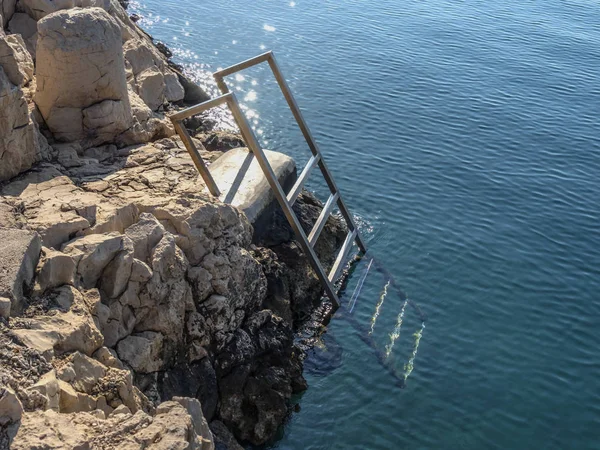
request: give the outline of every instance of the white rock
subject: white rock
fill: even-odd
[[[77,273],[80,278],[83,287],[88,289],[94,287],[100,278],[104,270],[117,254],[125,249],[124,238],[117,232],[104,235],[99,234],[95,234],[77,238],[65,244],[62,249],[62,252],[73,257],[77,263]]]
[[[127,129],[132,125],[120,31],[118,24],[103,9],[97,8],[63,10],[46,16],[38,24],[38,44],[36,57],[37,79],[36,103],[49,128],[59,140],[66,141],[85,140],[93,146],[110,140]]]
[[[76,265],[73,258],[61,252],[48,248],[43,247],[43,255],[38,266],[36,282],[36,290],[43,292],[49,289],[57,287],[66,284],[73,284],[76,270]]]
[[[234,206],[243,211],[251,223],[255,222],[259,217],[274,200],[274,194],[256,159],[246,148],[236,148],[227,152],[210,166],[210,171],[222,193],[221,200]],[[282,186],[291,185],[295,177],[296,168],[294,160],[290,157],[281,153],[265,150],[265,154]]]
[[[144,262],[148,262],[152,251],[162,238],[165,232],[163,225],[151,214],[147,213],[142,213],[137,222],[129,227],[125,232],[126,236],[133,242],[134,250],[134,257],[139,260]]]
[[[41,19],[51,13],[62,10],[78,7],[86,8],[91,7],[98,7],[108,9],[110,3],[109,0],[19,0],[19,7],[30,16],[36,20]]]
[[[136,335],[132,335],[120,341],[117,346],[117,352],[120,358],[132,367],[136,372],[145,373],[149,373],[159,371],[163,366],[162,352],[163,350],[163,338],[162,334],[153,332],[145,332]]]
[[[34,64],[31,56],[22,37],[14,34],[4,37],[0,37],[0,65],[3,69],[11,83],[20,87],[27,84],[32,80],[34,71]]]
[[[37,161],[42,158],[41,151],[34,124],[30,117],[29,109],[22,90],[11,82],[2,67],[0,67],[0,181],[7,180],[28,169]]]
[[[57,312],[52,315],[41,315],[27,320],[26,326],[22,328],[15,327],[11,332],[15,335],[27,346],[37,350],[48,360],[57,355],[77,351],[90,355],[103,345],[104,338],[96,326],[81,293],[70,286],[63,286],[55,291],[55,295],[68,297],[63,300],[55,299],[56,304],[73,304],[73,308],[66,312]]]

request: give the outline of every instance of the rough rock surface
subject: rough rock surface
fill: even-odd
[[[193,419],[184,406],[174,401],[162,403],[153,416],[141,411],[134,414],[125,410],[121,413],[105,418],[100,414],[83,413],[60,414],[50,410],[44,412],[40,411],[25,414],[11,448],[15,450],[37,448],[60,448],[71,449],[96,448],[153,450],[170,449],[212,450],[214,447],[211,434],[199,434]]]
[[[320,287],[277,208],[270,207],[266,186],[256,170],[249,191],[261,185],[260,209],[249,215],[258,233],[243,212],[210,196],[165,113],[182,99],[204,100],[203,93],[172,68],[150,38],[134,24],[117,0],[0,0],[0,169],[0,238],[8,243],[0,259],[0,448],[131,448],[215,448],[209,426],[218,434],[217,448],[240,448],[235,439],[260,445],[272,438],[290,410],[290,396],[306,387],[302,374],[302,353],[294,344],[294,330],[320,300]],[[231,133],[205,131],[195,142],[214,171],[243,152],[240,137]],[[344,229],[331,218],[317,247],[328,264]],[[306,229],[321,211],[318,202],[304,193],[295,206]],[[294,182],[294,161],[274,153],[281,161],[281,181],[288,185]],[[199,123],[193,133],[209,128]]]
[[[41,248],[41,244],[40,239],[37,233],[23,230],[4,228],[0,228],[0,241],[3,242],[3,249],[0,258],[0,297],[8,298],[11,303],[10,311],[15,314],[21,313],[25,306],[26,302],[27,291],[32,287],[35,271],[38,261]]]
[[[31,116],[23,86],[30,81],[33,73],[33,65],[20,37],[6,36],[8,37],[0,37],[0,181],[6,180],[28,169],[37,161],[44,158],[46,149],[43,144],[44,138],[38,136],[37,126]]]
[[[35,101],[50,130],[59,141],[75,141],[85,139],[97,144],[109,141],[129,128],[132,123],[121,40],[121,31],[117,23],[105,10],[97,8],[63,10],[53,13],[43,18],[38,24],[38,41],[36,54],[37,74],[37,87]]]
[[[242,210],[253,224],[274,201],[274,194],[258,162],[254,156],[246,147],[229,150],[211,166],[211,174],[222,193],[221,200]],[[296,168],[294,160],[290,157],[281,153],[265,150],[265,154],[277,178],[286,191],[290,189],[296,177]]]

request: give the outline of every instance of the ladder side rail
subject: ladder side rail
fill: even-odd
[[[312,134],[288,85],[280,70],[273,53],[271,53],[269,59],[267,60],[283,94],[309,147],[314,155],[322,155]],[[341,196],[341,192],[337,186],[324,160],[321,156],[318,163],[324,178],[332,194],[336,193],[340,193],[337,203],[339,208],[351,231],[358,230],[353,218]],[[366,253],[367,247],[360,233],[356,232],[356,238],[357,244],[362,252]]]
[[[180,123],[185,119],[227,102],[231,94],[226,94],[213,99],[209,100],[198,105],[188,108],[170,116],[172,122],[177,133],[181,138],[183,143],[191,157],[197,169],[212,195],[219,197],[221,193],[216,183],[186,128]]]
[[[309,243],[307,238],[297,217],[287,200],[284,192],[265,154],[259,144],[242,111],[234,94],[231,94],[227,101],[231,111],[242,135],[244,141],[256,158],[274,193],[287,219],[299,240],[300,244],[310,263],[325,289],[327,295],[335,306],[336,310],[339,306],[339,300],[334,288],[320,262],[313,248]]]
[[[335,262],[328,276],[328,279],[333,282],[338,277],[339,273],[343,267],[348,252],[356,238],[358,231],[356,228],[355,230],[349,232],[338,254]]]

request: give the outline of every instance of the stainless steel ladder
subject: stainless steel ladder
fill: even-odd
[[[367,248],[334,180],[291,92],[280,70],[273,53],[269,51],[250,59],[218,71],[213,74],[222,95],[174,114],[170,117],[178,134],[186,147],[209,190],[214,196],[219,197],[221,193],[187,130],[182,124],[183,120],[225,103],[229,108],[245,143],[256,158],[303,250],[335,308],[340,304],[334,285],[344,264],[347,253],[355,241],[361,253],[366,253]],[[286,194],[279,182],[266,156],[240,107],[236,95],[229,90],[224,80],[227,76],[264,62],[268,63],[288,105],[313,155],[299,176],[291,190]],[[330,191],[330,195],[312,230],[307,236],[292,208],[315,165],[319,167]],[[315,252],[314,247],[331,213],[337,205],[348,226],[349,232],[328,275]]]

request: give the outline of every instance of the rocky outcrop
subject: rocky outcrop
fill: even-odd
[[[33,63],[21,37],[17,35],[0,36],[0,181],[6,180],[31,167],[36,162],[44,158],[47,152],[47,144],[44,138],[40,136],[28,105],[25,85],[29,84],[33,76]]]
[[[56,139],[62,141],[88,141],[95,145],[110,141],[130,127],[132,122],[126,79],[120,28],[107,12],[99,8],[62,10],[45,17],[38,24],[38,42],[36,55],[37,73],[37,86],[35,101],[46,123]]]
[[[184,406],[176,401],[161,403],[153,416],[141,410],[133,415],[126,407],[104,419],[101,414],[87,413],[58,414],[52,410],[35,412],[23,415],[19,430],[10,449],[53,448],[77,449],[82,448],[132,449],[142,450],[177,449],[212,450],[214,446],[210,433],[197,426],[193,417]]]
[[[165,114],[181,99],[202,97],[182,75],[172,70],[151,39],[132,22],[117,0],[0,0],[4,28],[0,34],[0,237],[6,243],[0,258],[0,448],[163,448],[215,448],[210,428],[218,435],[218,447],[239,448],[237,440],[261,445],[273,437],[290,410],[291,395],[307,387],[302,375],[302,352],[294,345],[294,331],[320,300],[320,286],[273,201],[268,187],[237,134],[212,131],[198,122],[196,144],[226,191],[246,161],[248,179],[240,179],[237,188],[254,194],[225,205],[211,196]],[[294,160],[271,151],[268,156],[282,183],[289,187],[295,180]],[[316,248],[327,263],[343,229],[332,218]],[[306,229],[321,211],[318,202],[304,193],[294,205]]]

